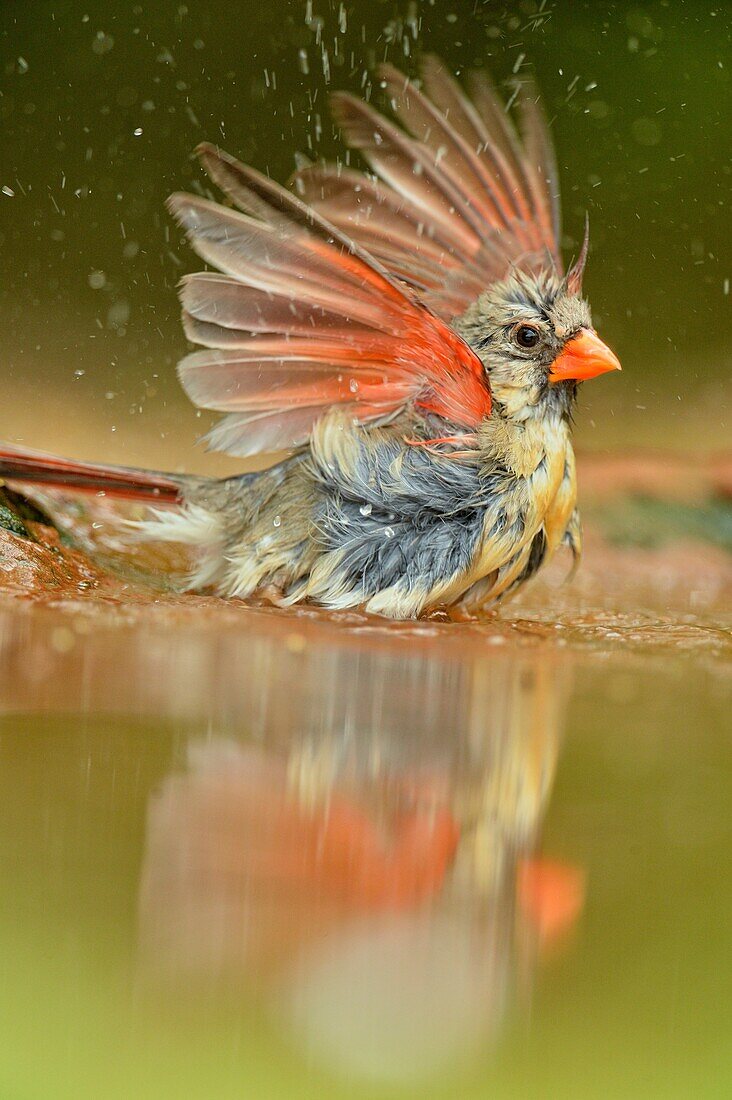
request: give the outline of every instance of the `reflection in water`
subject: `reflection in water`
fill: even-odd
[[[206,605],[191,613],[151,608],[144,621],[80,604],[75,608],[0,608],[0,1007],[6,1061],[0,1065],[0,1095],[311,1098],[361,1095],[384,1100],[401,1081],[406,1096],[624,1095],[718,1095],[730,1072],[719,1063],[729,1027],[724,1012],[729,944],[729,783],[729,681],[727,672],[678,658],[587,655],[548,641],[520,645],[499,634],[426,623],[385,630],[365,621]],[[543,850],[567,854],[592,876],[592,915],[556,966],[536,964],[575,923],[582,904],[582,872],[547,859]],[[578,661],[557,784],[554,775],[565,715],[568,663]]]
[[[260,1020],[298,1058],[352,1080],[419,1083],[491,1049],[512,1008],[526,1003],[538,954],[576,920],[583,900],[579,872],[535,857],[536,840],[552,786],[568,685],[568,650],[514,644],[424,624],[397,629],[246,610],[233,619],[137,623],[37,609],[0,613],[0,699],[4,712],[144,718],[150,733],[132,743],[126,772],[129,794],[135,794],[143,761],[154,758],[153,780],[139,790],[145,826],[134,859],[136,1009],[176,1026],[182,1015],[204,1034],[214,1018]],[[105,801],[101,792],[75,796],[70,821]],[[109,798],[120,789],[111,761]],[[88,752],[106,752],[104,736]],[[90,761],[83,740],[79,764]],[[103,841],[95,860],[109,858]]]
[[[539,651],[508,652],[489,646],[447,661],[408,643],[393,648],[346,636],[339,644],[320,646],[262,636],[250,638],[246,661],[222,674],[249,712],[242,729],[190,739],[184,765],[167,778],[150,800],[140,895],[140,965],[147,984],[197,999],[202,991],[231,998],[256,996],[275,1025],[322,1067],[359,1077],[387,1080],[421,1079],[492,1043],[517,992],[526,993],[536,949],[574,920],[581,905],[581,886],[573,869],[538,862],[531,858],[555,771],[567,670]]]

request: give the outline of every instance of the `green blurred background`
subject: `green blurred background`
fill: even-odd
[[[567,255],[576,247],[586,209],[590,214],[593,248],[586,281],[598,328],[624,361],[625,374],[585,386],[578,431],[585,448],[663,446],[701,451],[722,447],[727,435],[727,383],[730,361],[730,11],[715,0],[654,0],[646,4],[539,0],[516,3],[300,0],[190,0],[136,4],[121,0],[4,0],[0,6],[2,153],[0,162],[0,253],[3,257],[0,437],[74,454],[199,469],[229,468],[191,445],[212,418],[195,414],[178,388],[173,365],[187,348],[179,325],[175,283],[198,265],[163,208],[170,191],[202,184],[190,152],[201,139],[212,139],[282,181],[293,171],[296,151],[334,156],[338,148],[325,101],[329,87],[359,90],[375,62],[386,57],[415,73],[421,51],[438,51],[454,71],[488,64],[498,82],[533,66],[551,115],[561,170]]]

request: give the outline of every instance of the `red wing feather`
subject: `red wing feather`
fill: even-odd
[[[471,99],[435,57],[424,59],[420,89],[389,64],[378,71],[397,121],[390,121],[369,105],[341,92],[332,97],[333,114],[350,145],[362,154],[377,178],[342,167],[310,166],[295,175],[296,195],[209,144],[198,149],[204,168],[238,209],[232,210],[189,195],[173,195],[170,206],[200,256],[223,274],[195,274],[184,281],[181,295],[187,336],[208,350],[184,358],[179,368],[183,386],[197,404],[229,413],[207,438],[211,446],[239,454],[300,445],[329,406],[338,405],[361,421],[388,419],[409,403],[445,418],[461,429],[474,430],[490,412],[490,395],[480,360],[445,323],[461,313],[492,283],[505,277],[512,268],[535,272],[550,263],[560,274],[558,189],[553,149],[538,99],[530,84],[519,90],[519,131],[484,73],[470,76]]]
[[[351,239],[346,231],[270,180],[206,144],[198,151],[208,172],[240,209],[232,210],[192,195],[176,194],[168,202],[175,217],[186,230],[194,251],[224,274],[202,273],[185,278],[181,293],[186,333],[207,349],[188,356],[178,365],[182,385],[196,405],[229,413],[206,437],[210,447],[242,456],[304,444],[317,420],[332,406],[339,405],[357,421],[386,420],[410,404],[439,415],[462,428],[474,429],[490,412],[490,395],[481,362],[464,341],[417,299],[404,283],[437,292],[442,286],[435,254],[412,257],[412,265],[402,263],[398,277]]]

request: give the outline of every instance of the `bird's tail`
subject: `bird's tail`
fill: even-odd
[[[190,480],[185,476],[125,467],[75,461],[28,449],[0,443],[0,479],[39,484],[54,488],[93,493],[101,492],[123,499],[170,505],[180,504],[183,499],[183,488]]]

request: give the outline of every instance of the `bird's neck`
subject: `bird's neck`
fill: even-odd
[[[492,464],[498,461],[517,476],[523,478],[532,476],[540,466],[562,461],[569,445],[570,432],[568,419],[559,408],[540,411],[535,407],[535,414],[517,418],[509,416],[492,416],[485,422],[480,434],[480,448],[486,460]]]
[[[533,421],[546,419],[551,420],[562,419],[570,423],[576,398],[577,387],[574,381],[549,384],[545,382],[529,386],[515,385],[503,381],[493,389],[493,417],[511,422],[517,425],[531,424]]]

